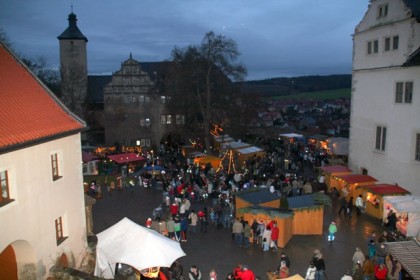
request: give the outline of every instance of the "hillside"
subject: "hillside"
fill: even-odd
[[[312,92],[323,91],[347,88],[351,88],[351,77],[350,73],[345,75],[314,76],[306,76],[286,78],[275,78],[263,80],[241,82],[237,83],[243,93],[258,93],[264,96],[275,96],[295,94],[306,92]]]

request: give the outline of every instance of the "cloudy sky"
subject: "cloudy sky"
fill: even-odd
[[[359,23],[367,9],[370,0],[111,0],[0,0],[0,26],[6,33],[16,52],[30,58],[44,57],[50,66],[59,67],[59,43],[57,38],[68,26],[67,18],[73,4],[73,11],[77,16],[79,29],[88,39],[88,69],[90,74],[104,74],[119,70],[122,62],[132,53],[133,58],[141,62],[169,60],[171,51],[176,46],[181,47],[200,44],[206,32],[213,31],[236,41],[240,52],[239,62],[243,63],[248,69],[246,80],[257,80],[266,78],[351,73],[352,36],[355,26]]]

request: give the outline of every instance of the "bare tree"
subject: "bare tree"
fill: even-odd
[[[84,109],[86,104],[87,86],[87,74],[82,70],[83,68],[76,65],[69,67],[65,68],[61,68],[61,94],[60,98],[67,107],[74,113],[81,117],[84,117]]]
[[[182,49],[175,47],[172,53],[172,58],[178,74],[183,81],[183,88],[195,94],[197,102],[203,121],[203,133],[205,141],[205,148],[210,147],[210,125],[213,121],[217,114],[220,119],[220,111],[215,106],[226,103],[223,93],[229,92],[223,86],[230,82],[229,78],[236,80],[242,80],[246,73],[246,68],[241,64],[235,62],[240,54],[235,41],[220,35],[215,35],[214,32],[208,32],[204,37],[200,45],[196,46],[191,45]]]

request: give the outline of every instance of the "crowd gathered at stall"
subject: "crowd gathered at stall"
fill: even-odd
[[[154,230],[169,238],[179,242],[188,242],[191,233],[206,233],[211,227],[216,229],[229,228],[232,235],[232,241],[235,245],[246,248],[253,246],[265,252],[282,250],[278,247],[279,229],[276,221],[246,220],[235,212],[235,196],[246,189],[263,188],[280,197],[293,197],[319,192],[327,193],[331,198],[333,207],[337,207],[337,215],[351,218],[354,209],[358,215],[364,214],[366,202],[362,200],[362,196],[350,197],[335,187],[327,187],[325,175],[317,169],[329,164],[328,151],[300,142],[283,141],[281,145],[274,147],[268,143],[264,147],[265,155],[249,158],[241,167],[230,169],[222,166],[215,168],[211,164],[201,165],[194,163],[193,158],[183,155],[181,150],[162,146],[159,152],[151,157],[146,155],[142,167],[153,165],[152,172],[128,173],[126,177],[117,177],[116,181],[106,179],[101,182],[96,180],[87,186],[87,193],[98,198],[98,191],[101,198],[104,187],[110,196],[116,191],[129,191],[139,187],[162,191],[162,202],[144,223],[146,227]],[[384,232],[377,236],[373,231],[364,245],[362,242],[355,250],[350,270],[346,271],[341,279],[402,279],[403,267],[386,252],[383,242],[398,241],[395,233],[397,218],[392,210],[387,213]],[[216,280],[220,279],[251,280],[258,279],[251,267],[241,264],[232,268],[232,272],[221,277],[217,275],[217,269],[204,274],[195,264],[185,272],[180,262],[176,261],[169,269],[163,269],[160,278],[170,280],[181,280],[187,277],[191,280]],[[317,249],[311,253],[313,257],[308,263],[308,269],[300,273],[305,279],[312,280],[327,279],[325,273],[326,265],[321,251]],[[274,279],[285,279],[290,277],[290,260],[285,251],[282,251],[278,267],[267,273],[267,277]],[[333,242],[335,233],[340,230],[332,221],[326,234],[328,241]]]

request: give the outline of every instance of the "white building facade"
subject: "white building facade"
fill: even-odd
[[[46,279],[52,275],[51,269],[56,263],[76,268],[82,263],[87,251],[86,223],[83,184],[80,132],[85,128],[84,122],[65,108],[55,96],[33,76],[23,63],[0,43],[0,96],[2,101],[0,105],[1,116],[0,123],[0,181],[1,187],[0,210],[0,279]]]
[[[408,0],[371,0],[368,10],[362,20],[356,28],[353,37],[353,58],[352,91],[349,148],[349,167],[356,173],[363,173],[368,174],[383,183],[397,184],[415,194],[420,196],[420,19],[420,2]]]

